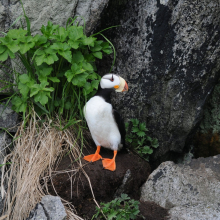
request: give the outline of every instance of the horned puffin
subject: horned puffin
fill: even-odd
[[[103,168],[113,171],[116,169],[116,165],[115,160],[117,153],[125,144],[125,129],[124,122],[120,115],[112,106],[110,98],[111,92],[115,91],[118,92],[128,91],[128,86],[126,81],[121,77],[115,74],[106,74],[101,78],[98,90],[96,94],[88,101],[84,107],[84,114],[90,131],[93,139],[97,147],[95,154],[88,155],[84,157],[84,160],[92,162],[102,159]],[[100,152],[101,146],[110,149],[114,151],[114,155],[112,159],[104,158],[99,154]]]

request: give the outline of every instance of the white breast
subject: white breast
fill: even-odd
[[[121,136],[113,115],[112,112],[112,105],[106,102],[103,98],[98,96],[95,96],[89,100],[84,107],[84,112],[87,123],[94,141],[97,146],[99,145],[114,150],[118,150],[118,147],[121,141]]]

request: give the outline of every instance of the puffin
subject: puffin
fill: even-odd
[[[112,171],[116,171],[116,165],[115,160],[117,153],[125,144],[125,134],[126,134],[124,122],[119,113],[119,112],[114,109],[112,105],[110,96],[113,91],[120,92],[128,91],[128,84],[123,78],[116,74],[108,73],[103,76],[100,81],[97,93],[86,103],[83,109],[85,118],[90,131],[92,137],[97,147],[96,152],[93,154],[85,156],[83,159],[90,162],[94,162],[100,159],[102,159],[103,168]],[[101,146],[110,149],[115,153],[112,159],[107,158],[103,158],[99,153],[100,153]]]

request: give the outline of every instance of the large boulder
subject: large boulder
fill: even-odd
[[[220,206],[220,155],[214,157],[194,159],[186,165],[175,164],[172,162],[164,162],[150,175],[146,183],[142,186],[141,195],[141,201],[152,201],[165,208],[170,209],[169,212],[172,220],[193,220],[197,219],[202,220],[208,219],[219,220]]]
[[[32,1],[26,0],[22,1],[24,8],[26,14],[30,20],[33,33],[38,33],[42,25],[46,25],[48,21],[52,21],[54,24],[58,24],[62,26],[66,26],[67,20],[76,16],[81,16],[85,19],[86,27],[86,33],[90,32],[97,24],[98,20],[100,19],[100,15],[104,8],[107,4],[109,0],[82,0],[84,1],[78,0],[59,0],[55,1],[45,0]],[[5,31],[5,26],[9,27],[8,23],[14,22],[19,16],[23,14],[23,10],[21,5],[21,1],[13,0],[11,1],[4,1],[4,5],[0,5],[0,13],[2,10],[2,20],[0,16],[0,25]],[[81,20],[81,25],[83,25],[83,19],[79,19]],[[18,21],[16,25],[21,25]]]
[[[184,147],[190,138],[201,119],[203,111],[203,107],[206,102],[216,83],[220,73],[220,58],[219,54],[220,50],[220,12],[219,3],[214,0],[195,1],[185,0],[158,0],[120,1],[113,0],[109,3],[109,7],[103,13],[100,29],[114,25],[120,24],[122,26],[107,31],[106,35],[113,43],[117,52],[117,57],[114,72],[121,75],[128,81],[129,91],[126,95],[117,95],[114,99],[114,103],[126,119],[135,118],[137,117],[146,122],[149,129],[152,133],[152,136],[156,136],[160,142],[160,146],[155,152],[153,157],[158,163],[170,159],[174,159],[183,152]],[[99,64],[100,73],[105,71],[111,67],[110,60]]]

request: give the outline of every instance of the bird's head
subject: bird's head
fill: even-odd
[[[105,75],[101,78],[100,85],[102,89],[115,89],[116,92],[121,92],[128,91],[128,86],[126,81],[121,77],[115,74],[110,74],[110,73]]]

